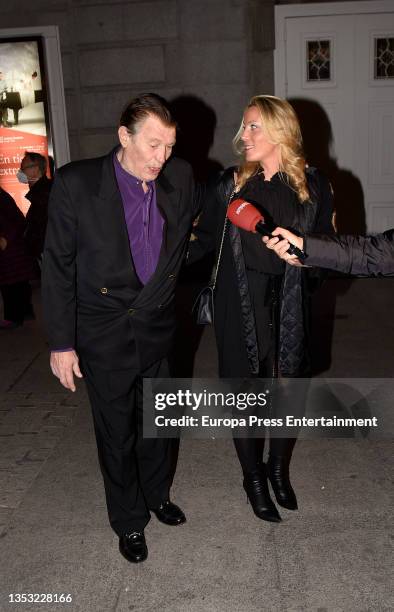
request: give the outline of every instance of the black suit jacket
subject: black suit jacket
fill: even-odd
[[[44,317],[51,349],[74,347],[83,358],[103,369],[145,368],[168,354],[175,329],[174,298],[176,280],[184,257],[194,212],[194,182],[191,168],[187,162],[174,158],[169,160],[156,181],[157,204],[164,218],[163,240],[157,268],[153,276],[144,287],[139,280],[132,259],[121,197],[115,176],[112,153],[104,157],[70,163],[57,171],[50,198],[48,226],[44,252],[42,277]]]

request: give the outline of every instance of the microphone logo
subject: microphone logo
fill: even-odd
[[[237,207],[234,214],[239,215],[242,213],[243,209],[250,205],[249,204],[249,203],[245,201],[241,201],[243,202],[239,205]]]

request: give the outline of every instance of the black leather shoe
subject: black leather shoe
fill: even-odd
[[[243,486],[256,516],[261,519],[272,522],[280,522],[281,518],[270,496],[267,480],[267,477],[264,464],[258,467],[258,469],[245,473],[244,476]]]
[[[142,562],[146,559],[148,555],[148,551],[145,539],[143,532],[134,531],[123,535],[119,538],[119,548],[120,552],[129,562],[136,563]]]
[[[278,504],[287,509],[292,510],[297,510],[298,506],[296,496],[289,479],[289,464],[290,460],[285,456],[270,456],[267,464],[268,472],[268,476]]]
[[[183,512],[177,505],[173,503],[169,500],[165,500],[158,508],[152,509],[158,520],[165,524],[174,526],[179,525],[186,522],[186,518]]]

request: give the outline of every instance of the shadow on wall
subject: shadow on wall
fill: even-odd
[[[334,191],[337,232],[344,234],[365,234],[366,228],[364,197],[360,180],[349,170],[339,168],[336,161],[331,155],[331,148],[334,143],[331,125],[326,112],[318,102],[311,100],[299,98],[293,98],[288,100],[295,110],[300,121],[306,156],[309,164],[317,167],[329,178]]]
[[[365,234],[366,225],[364,199],[362,187],[359,180],[351,171],[339,168],[335,159],[331,155],[333,140],[332,128],[326,112],[318,102],[311,100],[292,97],[289,101],[297,113],[301,127],[306,157],[309,164],[318,168],[329,178],[334,192],[334,204],[336,212],[336,225],[338,233],[349,234]],[[313,370],[314,375],[323,373],[331,367],[331,353],[335,322],[339,318],[347,317],[349,313],[341,314],[336,313],[336,302],[337,296],[345,294],[350,288],[352,280],[339,273],[332,273],[330,277],[338,277],[326,283],[312,298],[312,329],[311,346]]]
[[[170,102],[173,114],[178,124],[177,142],[174,153],[177,157],[187,160],[192,166],[196,182],[203,185],[216,177],[223,168],[219,162],[210,158],[209,153],[214,140],[216,125],[216,115],[213,109],[201,99],[192,95],[183,95],[177,97]],[[195,355],[199,345],[204,328],[195,324],[191,311],[195,299],[202,287],[206,285],[209,279],[213,264],[213,253],[193,265],[184,267],[181,276],[176,295],[177,327],[173,351],[170,357],[170,367],[172,376],[181,377],[192,377],[193,373]]]
[[[222,170],[222,166],[217,160],[212,160],[209,156],[209,152],[213,144],[216,126],[216,115],[213,109],[209,106],[201,99],[192,95],[183,95],[175,98],[170,103],[173,114],[178,124],[177,142],[175,148],[174,154],[179,157],[188,161],[191,165],[197,182],[204,182]]]

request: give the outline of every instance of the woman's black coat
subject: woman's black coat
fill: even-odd
[[[241,273],[244,266],[242,249],[235,247],[228,230],[226,231],[215,292],[215,329],[219,358],[219,375],[223,377],[246,377],[257,373],[258,369],[257,346],[253,312],[250,305],[246,274]],[[310,293],[321,281],[321,272],[286,266],[282,289],[279,334],[279,369],[282,375],[295,376],[308,373],[309,368],[308,334],[309,330],[308,297]],[[194,231],[196,239],[191,243],[188,260],[192,263],[215,248],[217,259],[227,207],[234,185],[233,174],[234,168],[229,168],[207,191],[205,206]],[[299,205],[292,226],[296,231],[332,232],[332,194],[328,181],[314,169],[308,169],[307,174],[309,187],[313,202]],[[232,226],[231,233],[237,233],[238,229]],[[240,336],[244,340],[240,346]],[[262,180],[257,177],[250,180]]]

